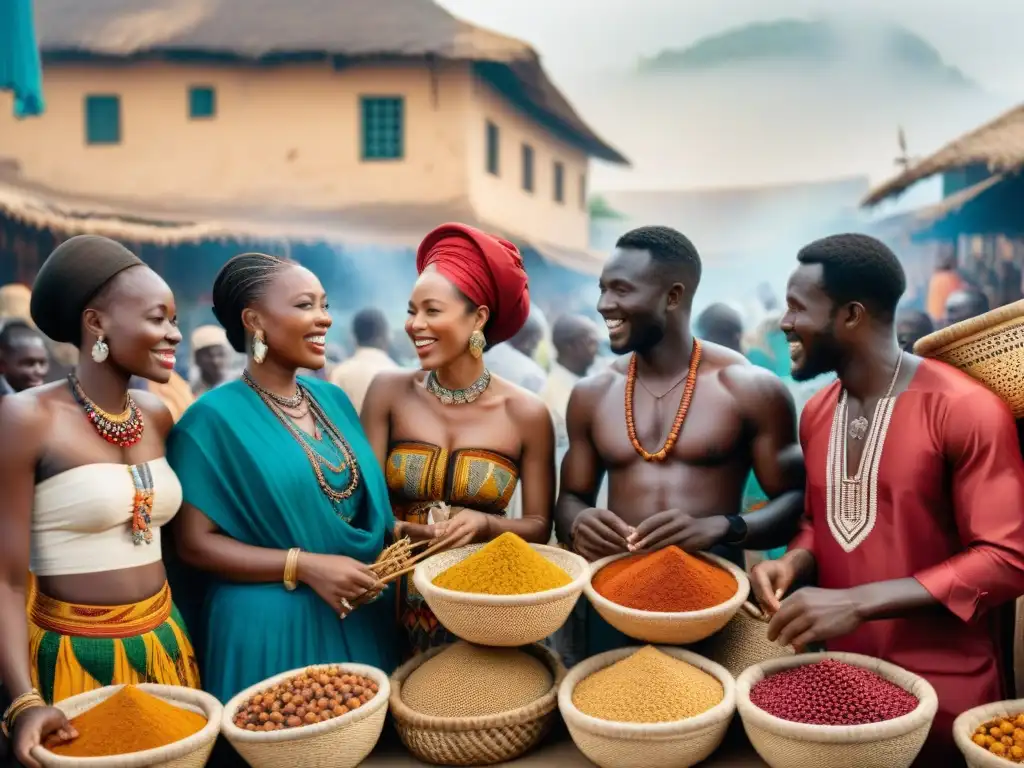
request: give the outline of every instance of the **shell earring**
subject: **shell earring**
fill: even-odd
[[[256,331],[253,337],[252,346],[252,355],[253,361],[257,364],[261,364],[265,361],[268,349],[264,336],[262,331]]]
[[[109,357],[109,347],[101,334],[97,339],[92,347],[91,354],[93,360],[97,363],[102,363]]]
[[[486,340],[481,330],[474,330],[469,339],[469,349],[470,353],[474,358],[479,359],[482,355],[486,344]]]

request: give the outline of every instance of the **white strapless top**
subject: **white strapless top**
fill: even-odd
[[[141,465],[105,463],[84,465],[58,474],[36,485],[31,528],[31,569],[37,576],[58,576],[118,570],[149,564],[161,560],[160,528],[174,517],[183,502],[180,481],[164,457]],[[150,519],[151,541],[138,543],[133,540],[133,520],[137,490],[153,492]]]

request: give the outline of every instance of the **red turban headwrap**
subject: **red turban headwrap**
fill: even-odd
[[[520,253],[512,243],[463,224],[447,223],[436,228],[425,237],[418,249],[416,263],[418,274],[432,265],[467,297],[478,305],[487,306],[491,312],[486,334],[488,344],[498,344],[514,336],[523,326],[528,318],[530,306],[527,276]]]

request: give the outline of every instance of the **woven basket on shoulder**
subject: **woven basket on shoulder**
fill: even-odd
[[[32,754],[44,768],[202,768],[208,761],[221,727],[222,706],[216,698],[202,691],[182,687],[152,684],[142,684],[137,686],[142,691],[182,708],[202,715],[207,718],[207,724],[198,732],[187,738],[159,748],[122,755],[103,757],[72,757],[57,755],[41,746],[34,749]],[[68,698],[55,704],[70,720],[103,702],[124,686],[117,685],[105,687]]]
[[[373,666],[351,663],[336,663],[299,668],[273,676],[239,693],[224,706],[221,731],[237,752],[253,768],[353,768],[366,758],[378,741],[386,719],[390,689],[388,675]],[[233,722],[235,714],[254,695],[309,670],[319,670],[332,667],[340,668],[346,673],[372,679],[378,686],[378,693],[365,704],[354,711],[320,723],[269,732],[252,732],[237,727]]]
[[[788,657],[794,655],[794,649],[790,646],[784,647],[767,639],[767,629],[770,618],[751,602],[747,601],[743,603],[731,620],[722,629],[692,649],[726,668],[734,677],[738,677],[748,667],[771,659]]]
[[[640,647],[626,647],[594,656],[575,666],[566,677],[559,695],[559,707],[574,743],[587,758],[602,768],[688,768],[708,758],[723,741],[735,710],[735,681],[725,668],[690,651],[669,647],[659,647],[660,651],[695,666],[719,680],[724,688],[724,699],[708,711],[692,718],[674,722],[645,724],[610,722],[583,714],[572,702],[573,691],[579,682],[598,671],[639,651]]]
[[[423,715],[410,709],[401,698],[402,684],[418,667],[448,647],[441,646],[418,655],[398,669],[391,678],[391,709],[398,734],[405,745],[418,759],[432,764],[456,766],[494,765],[516,759],[537,745],[549,731],[556,717],[557,693],[566,673],[560,658],[544,646],[533,644],[520,649],[537,657],[552,671],[553,685],[541,698],[520,708],[490,716],[450,718]]]
[[[1012,718],[1024,712],[1024,699],[997,702],[973,708],[964,712],[957,717],[953,725],[953,735],[957,746],[965,758],[969,768],[1005,768],[1009,764],[1006,758],[999,757],[974,743],[972,738],[978,726],[995,719],[1007,717]]]
[[[922,678],[888,662],[858,654],[827,652],[802,654],[767,661],[749,668],[737,678],[737,708],[750,742],[761,757],[773,768],[851,768],[909,768],[922,748],[937,710],[937,696],[931,685]],[[797,723],[773,716],[751,703],[750,695],[751,688],[767,676],[800,666],[825,660],[832,659],[867,669],[912,693],[919,701],[918,707],[906,715],[879,723],[850,726],[828,726]]]
[[[530,544],[531,548],[568,573],[572,580],[568,585],[554,589],[522,595],[490,595],[459,592],[434,586],[433,580],[441,573],[480,549],[483,545],[472,545],[437,554],[418,564],[414,572],[414,584],[441,625],[455,636],[472,643],[494,647],[516,647],[541,641],[551,635],[565,623],[590,577],[589,565],[585,559],[574,553],[553,546]]]
[[[914,351],[918,355],[939,360],[955,367],[972,376],[1005,401],[1018,419],[1024,418],[1024,382],[1019,374],[1024,367],[1024,301],[1018,301],[998,308],[979,316],[955,324],[924,337],[915,344]]]
[[[617,604],[599,594],[588,580],[584,590],[587,597],[601,617],[610,625],[629,637],[655,644],[686,645],[703,640],[722,629],[736,613],[747,598],[750,590],[749,580],[745,572],[727,560],[703,551],[697,555],[727,571],[734,576],[737,582],[737,591],[730,599],[719,605],[697,611],[670,613],[645,611],[628,608]],[[608,557],[597,561],[590,566],[592,575],[596,575],[602,568],[619,559],[630,555],[627,553]]]

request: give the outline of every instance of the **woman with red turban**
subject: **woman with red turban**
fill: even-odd
[[[527,279],[520,254],[513,244],[465,225],[445,224],[428,234],[416,253],[419,276],[410,298],[406,330],[417,351],[423,371],[384,372],[375,378],[362,408],[362,421],[368,438],[383,465],[398,526],[396,532],[416,539],[445,537],[453,547],[490,540],[509,530],[530,542],[545,543],[549,540],[554,491],[553,421],[540,398],[490,373],[484,365],[483,350],[513,337],[526,321],[530,309]],[[454,639],[439,625],[407,577],[399,591],[401,619],[410,636],[412,650],[423,650]],[[505,510],[519,482],[523,485],[523,518],[506,519]]]

